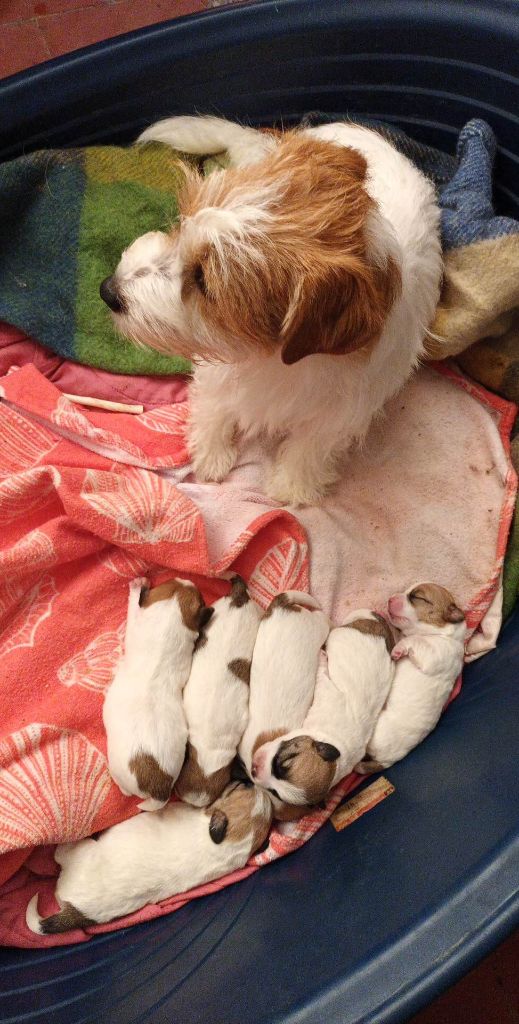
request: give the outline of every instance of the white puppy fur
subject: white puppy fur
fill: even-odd
[[[394,667],[390,653],[394,641],[389,625],[368,610],[359,610],[349,615],[343,626],[331,630],[326,646],[328,660],[322,655],[317,676],[314,700],[301,726],[259,747],[254,755],[253,770],[255,781],[287,803],[311,805],[324,799],[332,786],[352,771],[363,752],[393,681]]]
[[[262,614],[261,609],[250,597],[245,583],[238,575],[231,580],[231,592],[214,603],[214,614],[197,642],[190,675],[183,693],[183,703],[188,727],[189,739],[185,762],[175,787],[177,795],[189,803],[204,807],[213,802],[229,782],[231,775],[231,765],[247,724],[248,716],[250,671],[254,645]]]
[[[219,877],[244,865],[267,837],[272,815],[270,798],[259,788],[236,783],[229,786],[220,800],[206,810],[179,803],[171,804],[155,814],[141,814],[107,829],[97,840],[87,839],[57,847],[55,858],[61,867],[55,894],[61,911],[42,920],[38,913],[38,893],[28,903],[26,918],[28,928],[39,934],[52,934],[110,921]]]
[[[169,800],[173,785],[182,767],[187,739],[187,727],[182,702],[182,692],[189,675],[194,647],[199,631],[212,615],[212,609],[206,607],[198,590],[190,581],[174,579],[150,591],[143,578],[130,582],[124,652],[106,696],[103,709],[103,719],[107,735],[107,752],[110,773],[123,793],[147,798],[139,805],[142,810],[158,810]]]
[[[239,752],[247,772],[251,774],[255,749],[269,739],[301,724],[313,699],[319,653],[329,633],[330,624],[315,598],[308,594],[289,590],[273,599],[259,627],[253,654],[250,680],[249,721],[239,748]]]
[[[277,136],[213,118],[177,117],[157,123],[141,135],[139,142],[159,141],[189,153],[206,154],[228,150],[233,168],[216,172],[190,194],[178,228],[143,236],[126,249],[103,297],[112,307],[117,328],[136,341],[169,353],[179,351],[196,362],[191,394],[190,447],[196,474],[200,480],[223,480],[237,461],[239,437],[242,441],[261,435],[280,442],[267,483],[268,495],[286,504],[316,504],[340,476],[342,459],[354,443],[362,443],[374,417],[404,384],[422,356],[424,338],[437,306],[442,268],[438,209],[432,183],[379,133],[350,123],[336,123]],[[364,174],[340,168],[337,146],[363,161]],[[366,197],[361,213],[340,194],[341,181],[351,178],[349,197]],[[363,290],[369,275],[380,278],[371,298]],[[352,229],[351,247],[343,241],[339,231]],[[353,259],[355,269],[344,268],[345,253]],[[370,330],[367,322],[375,313],[377,326]]]
[[[387,767],[404,757],[432,731],[463,667],[466,627],[464,615],[450,592],[437,585],[425,583],[415,585],[402,594],[395,595],[389,600],[388,609],[391,620],[403,635],[393,650],[392,658],[397,662],[396,673],[386,704],[381,712],[367,747],[366,757],[357,766],[358,771],[365,774]]]

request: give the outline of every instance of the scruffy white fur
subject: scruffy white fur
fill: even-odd
[[[274,599],[258,630],[253,656],[250,682],[249,721],[239,748],[239,752],[247,772],[251,773],[253,748],[260,734],[274,730],[294,728],[301,724],[313,699],[320,650],[329,634],[330,623],[314,597],[295,591],[288,591]]]
[[[280,351],[255,353],[224,331],[218,337],[221,363],[203,362],[205,345],[215,348],[214,336],[208,339],[206,323],[181,296],[184,262],[200,242],[218,246],[220,238],[241,246],[248,259],[263,259],[261,236],[269,231],[270,205],[279,198],[284,182],[274,179],[262,194],[232,196],[226,209],[207,207],[181,224],[178,245],[160,231],[139,238],[125,252],[114,276],[125,295],[126,312],[115,317],[118,328],[136,340],[169,352],[175,350],[175,335],[190,340],[190,353],[197,363],[191,393],[190,445],[195,473],[200,480],[223,480],[238,460],[237,430],[243,442],[260,434],[280,442],[266,486],[269,496],[291,505],[317,503],[341,475],[341,461],[352,445],[363,441],[373,419],[406,381],[422,355],[424,338],[438,302],[442,263],[439,236],[439,213],[432,185],[419,170],[378,133],[350,123],[337,123],[304,130],[308,137],[357,150],[368,160],[367,190],[378,206],[365,225],[371,259],[382,266],[390,257],[401,272],[402,289],[388,316],[381,336],[367,356],[362,350],[344,355],[312,354],[291,365],[283,365]],[[206,154],[227,150],[234,166],[251,165],[272,152],[278,142],[272,136],[215,118],[174,117],[153,125],[138,140],[144,142],[158,140],[184,152]],[[288,315],[293,315],[298,299],[295,293]]]
[[[440,626],[422,622],[408,596],[418,585],[403,594],[394,596],[389,603],[389,612],[393,622],[402,631],[402,637],[393,650],[392,657],[397,663],[395,677],[386,704],[381,712],[367,747],[366,757],[356,768],[364,774],[389,766],[404,757],[434,729],[463,666],[466,629],[465,621],[447,622]]]
[[[214,602],[214,613],[202,636],[202,643],[195,651],[190,675],[183,693],[183,703],[187,721],[190,745],[195,748],[198,765],[206,777],[231,764],[247,724],[249,700],[249,685],[246,675],[250,668],[254,646],[262,614],[261,609],[249,596],[243,580],[236,576],[232,582],[231,593]],[[176,783],[183,784],[179,794],[183,800],[198,806],[208,805],[215,796],[204,787],[207,781],[200,780],[198,790],[186,789],[185,777],[189,767],[189,760]],[[194,778],[191,773],[186,779]]]
[[[161,769],[175,781],[182,767],[187,739],[187,727],[182,701],[182,691],[188,679],[198,630],[188,628],[184,623],[177,593],[167,600],[159,600],[147,607],[141,607],[139,602],[146,580],[138,578],[130,582],[124,653],[106,695],[103,710],[103,719],[107,735],[107,752],[110,773],[123,794],[147,797],[139,806],[144,810],[158,810],[168,799],[154,799],[146,792],[139,788],[135,774],[129,769],[132,759],[142,754],[151,755]],[[178,580],[185,588],[194,586],[187,580]]]
[[[309,794],[292,783],[273,774],[273,763],[281,745],[297,737],[306,736],[323,745],[326,760],[333,762],[335,770],[331,773],[327,784],[329,789],[351,772],[366,748],[366,744],[392,684],[395,668],[383,637],[365,634],[347,625],[360,619],[377,621],[370,610],[358,610],[348,616],[344,625],[331,630],[326,645],[327,658],[322,654],[317,676],[314,700],[301,726],[259,748],[254,757],[255,781],[269,789],[275,789],[281,800],[293,804],[308,804]],[[333,747],[338,756],[333,758]]]
[[[107,922],[222,876],[246,864],[258,837],[255,828],[259,822],[267,833],[272,813],[270,798],[260,789],[251,787],[249,812],[250,828],[237,840],[232,838],[233,797],[237,787],[233,784],[217,805],[228,817],[227,835],[211,838],[213,818],[210,812],[181,803],[171,804],[155,814],[141,814],[107,829],[97,841],[90,838],[57,847],[55,858],[61,866],[55,896],[61,908],[71,907],[90,921],[97,923]],[[42,921],[37,913],[38,894],[28,904],[26,918],[28,927],[38,934],[51,934],[66,930],[67,916],[65,911]]]

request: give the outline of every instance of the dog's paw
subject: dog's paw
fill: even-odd
[[[226,478],[236,463],[237,455],[237,450],[233,445],[221,446],[205,450],[198,448],[193,454],[192,461],[193,471],[198,481],[203,482],[221,482]]]
[[[130,581],[129,586],[129,590],[133,592],[138,590],[139,592],[144,588],[149,587],[149,580],[145,577],[136,577]]]
[[[327,486],[320,486],[319,482],[309,480],[295,474],[281,462],[274,465],[267,479],[266,491],[268,496],[274,500],[284,505],[303,506],[314,506],[320,504],[327,492]]]
[[[398,661],[409,654],[410,652],[407,646],[403,642],[398,642],[393,648],[391,652],[391,657],[393,661]]]
[[[382,770],[383,766],[378,762],[369,758],[369,756],[367,756],[357,763],[353,769],[354,772],[361,775],[370,775]]]

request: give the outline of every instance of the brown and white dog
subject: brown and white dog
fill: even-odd
[[[250,685],[249,721],[239,748],[240,757],[250,777],[255,777],[255,751],[264,744],[301,725],[313,700],[320,652],[329,632],[330,624],[315,598],[308,594],[289,591],[273,599],[260,625],[253,654]],[[279,798],[273,792],[274,800]]]
[[[26,914],[27,925],[34,933],[54,934],[112,920],[217,878],[245,865],[249,857],[263,844],[269,832],[272,816],[272,804],[267,794],[259,788],[241,783],[232,783],[212,806],[204,810],[180,803],[171,804],[155,814],[140,814],[108,829],[96,840],[90,838],[56,847],[55,859],[61,866],[55,894],[61,910],[45,919],[38,917],[38,893],[29,902]]]
[[[339,478],[341,461],[352,445],[363,440],[374,417],[407,380],[423,353],[423,342],[438,301],[442,265],[439,234],[439,212],[432,183],[378,132],[344,122],[274,135],[213,118],[175,117],[151,126],[138,141],[160,141],[187,153],[206,154],[228,151],[231,166],[204,178],[186,167],[186,183],[179,197],[180,221],[168,232],[148,232],[125,250],[113,275],[101,284],[101,295],[112,310],[117,329],[137,343],[189,357],[195,362],[189,441],[195,473],[200,480],[223,480],[237,462],[239,441],[262,435],[279,444],[266,487],[270,496],[286,504],[315,504]]]
[[[367,747],[366,756],[355,769],[365,775],[391,765],[405,756],[430,733],[437,723],[463,665],[466,630],[465,616],[451,593],[443,587],[432,583],[423,583],[412,586],[404,593],[394,595],[388,602],[388,611],[391,622],[401,631],[402,637],[393,649],[392,656],[397,663],[395,677],[386,703],[381,712]]]
[[[175,579],[149,590],[146,580],[138,578],[130,583],[124,652],[106,696],[103,709],[103,719],[107,735],[107,753],[110,773],[123,793],[146,798],[139,806],[143,810],[158,810],[168,801],[184,760],[187,738],[187,728],[182,702],[182,691],[189,676],[195,642],[201,630],[213,613],[213,608],[206,607],[198,589],[190,581]]]
[[[231,779],[231,766],[247,724],[248,717],[250,672],[254,646],[262,614],[261,609],[250,597],[245,582],[238,575],[232,578],[230,594],[216,601],[212,618],[196,643],[190,676],[183,692],[183,704],[187,722],[189,738],[185,761],[174,790],[181,799],[198,806],[205,806],[214,802]]]
[[[366,745],[388,693],[394,676],[394,664],[391,658],[393,636],[389,624],[368,610],[359,610],[350,615],[343,626],[331,630],[326,646],[328,661],[321,655],[313,703],[301,726],[272,739],[256,749],[253,760],[253,773],[255,781],[287,804],[312,805],[324,800],[331,788],[352,771]]]

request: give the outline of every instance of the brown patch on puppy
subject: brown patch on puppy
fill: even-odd
[[[175,792],[182,799],[194,793],[202,795],[206,793],[206,799],[196,806],[209,805],[217,799],[229,783],[231,776],[231,765],[225,766],[208,775],[205,774],[199,763],[197,749],[188,741],[184,764],[175,785]]]
[[[229,670],[240,680],[248,685],[250,683],[251,661],[243,658],[236,658],[229,662],[228,665]]]
[[[143,590],[139,602],[141,607],[146,608],[159,601],[168,600],[176,595],[177,597],[183,621],[186,627],[197,633],[208,622],[213,613],[214,609],[205,605],[202,595],[196,586],[182,583],[176,579],[172,579],[152,589]]]
[[[272,763],[272,773],[275,778],[285,781],[297,788],[305,795],[306,801],[310,805],[318,803],[326,797],[332,785],[335,773],[335,762],[340,755],[339,750],[331,744],[318,741],[309,736],[302,735],[281,743]]]
[[[250,601],[250,596],[245,581],[239,575],[235,575],[231,580],[231,598],[230,603],[231,607],[241,607]]]
[[[289,611],[297,613],[301,612],[301,605],[294,603],[286,593],[280,593],[272,600],[265,613],[264,617],[269,617],[276,608],[280,608]]]
[[[97,923],[95,920],[87,918],[84,914],[70,903],[65,902],[60,912],[50,916],[40,921],[40,929],[43,934],[58,934],[63,932],[80,928],[83,929]]]
[[[429,582],[415,587],[407,596],[414,609],[419,621],[441,628],[448,624],[462,623],[466,618],[462,610],[457,606],[454,596],[444,587]]]
[[[383,638],[388,652],[390,655],[395,643],[393,634],[386,620],[377,614],[375,619],[359,619],[347,624],[347,628],[352,628],[364,634]]]
[[[170,798],[174,779],[170,775],[161,769],[157,761],[151,754],[141,751],[132,758],[129,763],[129,769],[135,775],[138,786],[142,793],[147,794],[157,801],[166,801]]]
[[[264,799],[265,814],[253,814],[257,796],[257,791],[254,786],[236,783],[229,786],[219,800],[204,812],[210,816],[209,832],[214,842],[220,844],[224,839],[234,842],[241,842],[250,835],[251,839],[250,855],[256,852],[265,840],[269,832],[272,819],[272,805],[270,800]]]
[[[259,748],[264,744],[282,736],[287,732],[286,728],[282,727],[276,730],[267,730],[262,732],[257,736],[252,748],[252,755],[254,755]]]

